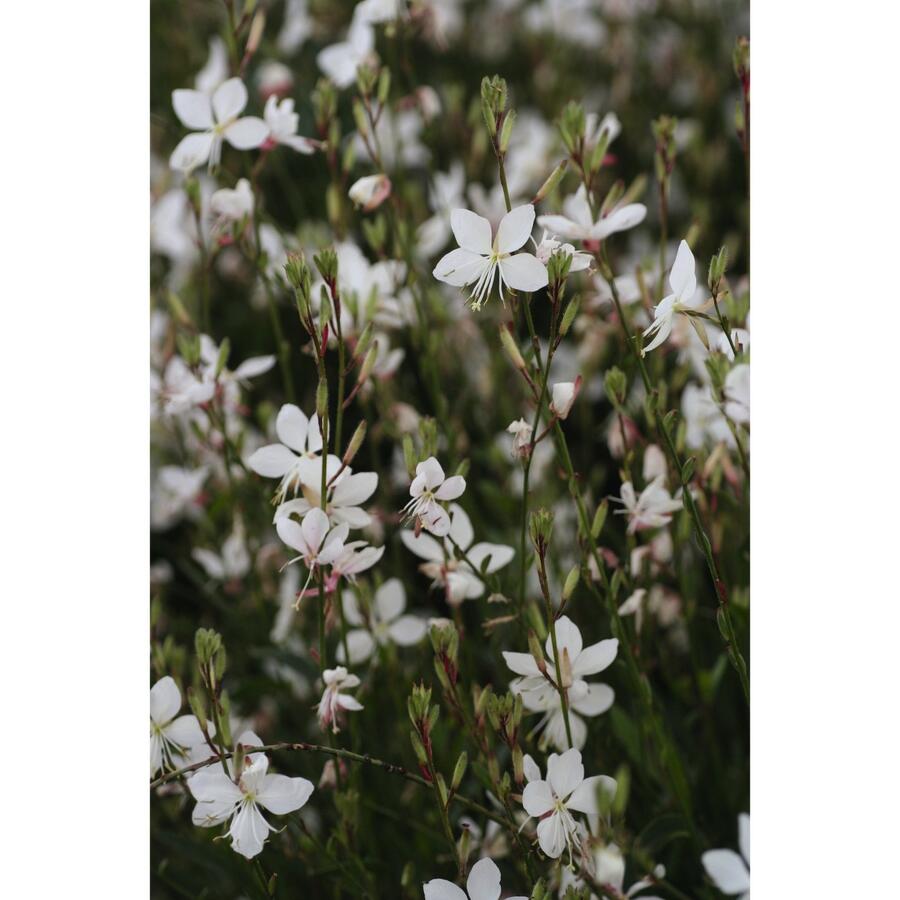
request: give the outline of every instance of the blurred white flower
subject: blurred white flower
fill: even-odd
[[[522,804],[529,816],[538,819],[537,834],[541,850],[550,858],[557,859],[567,850],[571,864],[573,848],[580,851],[581,839],[579,826],[573,814],[579,812],[589,815],[598,815],[602,813],[599,796],[602,792],[610,802],[614,797],[617,789],[616,780],[602,775],[585,778],[581,754],[578,749],[572,748],[561,755],[551,754],[547,762],[547,780],[529,779],[522,796]]]
[[[497,900],[501,895],[501,872],[491,858],[482,858],[473,865],[468,875],[465,892],[455,884],[444,879],[433,879],[423,884],[424,900]],[[524,896],[509,897],[508,900],[527,900]]]
[[[357,207],[361,207],[364,212],[369,212],[377,208],[391,195],[391,180],[385,175],[380,173],[359,178],[350,188],[348,194],[350,198]]]
[[[232,819],[228,833],[234,850],[250,860],[261,852],[269,831],[275,830],[262,815],[260,807],[276,815],[284,815],[304,807],[315,787],[306,778],[267,774],[268,760],[265,754],[259,753],[247,758],[237,784],[222,771],[209,769],[200,770],[188,781],[188,786],[197,803],[192,815],[193,824],[203,827],[213,827]]]
[[[565,239],[587,242],[600,242],[612,234],[633,228],[642,222],[646,216],[647,209],[643,204],[637,203],[628,204],[610,211],[607,215],[594,220],[583,184],[576,193],[563,201],[563,215],[555,214],[538,216],[538,225],[556,235]]]
[[[661,345],[669,336],[673,327],[675,315],[688,309],[693,309],[696,305],[694,301],[697,290],[697,282],[694,257],[687,243],[682,239],[669,275],[669,283],[672,293],[668,295],[655,307],[654,320],[644,332],[644,338],[654,336],[650,343],[644,346],[642,350],[643,355]]]
[[[356,675],[350,674],[344,666],[339,666],[333,669],[325,669],[322,675],[325,687],[323,694],[318,706],[318,719],[322,728],[326,729],[330,726],[335,734],[339,733],[342,716],[342,711],[358,711],[364,709],[357,699],[343,691],[359,687],[360,680]]]
[[[180,691],[172,676],[165,676],[153,685],[150,692],[150,778],[162,770],[173,770],[192,761],[198,750],[206,743],[196,716],[190,714],[178,716],[182,703]],[[211,736],[216,732],[211,721],[208,725]]]
[[[700,859],[708,875],[718,889],[726,895],[740,895],[740,900],[750,900],[750,816],[743,812],[738,818],[740,855],[729,849],[716,849],[705,852]]]
[[[367,616],[363,614],[355,593],[351,590],[344,590],[341,597],[346,623],[354,627],[347,632],[347,651],[349,655],[349,664],[354,665],[370,658],[376,647],[392,643],[401,646],[411,646],[424,639],[428,628],[426,620],[420,617],[403,613],[406,605],[406,594],[402,581],[392,577],[376,590]],[[337,660],[341,663],[347,663],[343,640],[337,648]]]
[[[750,420],[750,366],[746,364],[739,364],[732,369],[726,377],[723,392],[725,402],[724,406],[725,414],[735,422],[739,424],[747,424]]]
[[[197,91],[210,95],[228,78],[229,72],[227,49],[224,41],[220,36],[216,35],[209,40],[209,55],[206,63],[195,78],[194,86]]]
[[[287,0],[282,27],[277,38],[277,47],[283,54],[290,55],[296,52],[313,32],[314,21],[308,12],[308,0]]]
[[[294,101],[291,97],[279,101],[276,95],[269,95],[264,110],[264,117],[265,123],[269,130],[269,139],[275,143],[288,146],[296,151],[306,155],[312,154],[316,148],[316,144],[311,140],[297,134],[299,123],[299,115],[294,110]]]
[[[231,223],[239,223],[243,220],[251,218],[254,208],[254,196],[249,180],[241,177],[233,189],[223,188],[214,192],[210,200],[210,210],[216,217],[216,222],[214,227],[219,229]]]
[[[317,54],[317,63],[322,72],[336,84],[338,88],[346,88],[355,82],[358,67],[369,59],[374,50],[375,36],[372,26],[364,17],[355,13],[345,40],[326,47]]]
[[[247,89],[239,78],[230,78],[217,88],[211,98],[200,91],[185,89],[173,90],[172,100],[175,112],[185,126],[196,130],[179,141],[170,158],[170,166],[174,169],[188,172],[208,161],[211,169],[219,164],[223,139],[241,151],[260,147],[268,136],[268,128],[261,118],[255,117],[239,117],[248,102]]]
[[[185,515],[195,515],[199,513],[198,500],[204,482],[209,474],[207,468],[203,467],[192,470],[176,466],[163,466],[157,472],[151,487],[151,524],[154,529],[163,530],[172,526]]]
[[[450,528],[450,519],[446,510],[439,503],[457,499],[462,495],[466,487],[465,479],[458,475],[447,478],[437,459],[432,456],[416,465],[416,474],[409,488],[411,499],[402,510],[406,518],[415,521],[416,535],[423,528],[439,536],[448,535]]]
[[[217,580],[224,581],[243,578],[249,571],[251,566],[251,557],[247,549],[245,531],[242,520],[237,517],[232,532],[222,545],[222,549],[220,555],[206,548],[195,547],[190,554],[203,568],[209,577]]]
[[[683,508],[682,498],[673,499],[664,486],[664,476],[658,476],[637,496],[631,482],[624,482],[621,489],[621,498],[611,498],[616,502],[622,503],[625,508],[621,510],[615,510],[616,514],[628,515],[629,522],[627,530],[630,535],[642,530],[657,528],[667,524],[671,521],[671,514]]]
[[[510,423],[507,427],[506,431],[513,436],[513,454],[521,458],[527,458],[531,451],[531,438],[533,430],[533,425],[527,422],[523,417]]]
[[[500,296],[503,301],[505,290],[536,291],[548,284],[547,270],[533,254],[526,252],[514,253],[530,239],[534,221],[534,206],[527,204],[513,209],[502,218],[494,237],[488,220],[468,210],[455,208],[451,215],[451,228],[460,247],[443,256],[432,273],[437,280],[459,287],[475,284],[469,299],[472,308],[478,310],[491,294],[496,276]]]

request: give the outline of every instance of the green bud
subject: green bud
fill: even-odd
[[[176,342],[180,354],[188,366],[192,367],[198,364],[200,357],[200,347],[199,338],[193,335],[189,336],[180,333],[176,335]]]
[[[693,476],[695,467],[695,457],[689,457],[683,464],[681,472],[681,476],[683,484],[689,483]]]
[[[319,380],[316,395],[316,411],[321,424],[327,419],[328,409],[328,385],[327,381],[324,377]]]
[[[382,107],[387,102],[389,95],[391,83],[391,74],[389,69],[385,67],[381,69],[378,81],[378,87],[377,96],[378,102]]]
[[[528,643],[529,651],[533,657],[540,672],[546,672],[546,662],[544,658],[543,650],[537,636],[534,631],[529,630],[528,637]]]
[[[436,773],[435,781],[442,806],[446,808],[449,801],[449,793],[444,778],[440,773]]]
[[[550,542],[553,525],[553,513],[545,508],[540,508],[529,515],[529,533],[531,541],[537,553],[541,556],[545,554]]]
[[[591,536],[596,540],[602,532],[607,517],[609,505],[607,500],[603,500],[597,509],[591,527]]]
[[[570,329],[579,311],[580,305],[580,298],[577,294],[572,299],[567,306],[564,312],[559,329],[560,336],[565,337]]]
[[[630,791],[630,770],[627,765],[623,764],[616,770],[615,779],[617,787],[615,796],[612,805],[612,811],[615,816],[620,817],[623,815],[626,808]]]
[[[358,374],[357,382],[361,385],[365,383],[370,376],[378,358],[378,341],[374,340],[368,352]]]
[[[189,686],[186,691],[189,705],[193,713],[199,722],[202,730],[206,731],[206,720],[207,722],[206,707],[202,695]]]
[[[591,153],[588,165],[590,173],[595,174],[601,170],[609,143],[610,138],[609,131],[604,129],[599,138]]]
[[[336,252],[333,247],[329,247],[314,256],[314,262],[323,280],[330,283],[337,281],[338,273],[338,260]]]
[[[527,367],[519,349],[513,336],[506,325],[501,324],[499,328],[499,333],[502,347],[512,362],[515,367],[521,371],[525,371]]]
[[[362,103],[359,99],[354,99],[352,106],[352,110],[356,129],[363,138],[368,138],[369,134],[368,122],[366,116],[365,109]]]
[[[184,327],[192,327],[192,320],[186,309],[179,298],[175,293],[170,291],[167,295],[167,301],[171,312],[178,324]]]
[[[581,104],[570,100],[564,109],[558,124],[559,131],[568,152],[574,157],[578,157],[583,146],[586,120],[584,109]]]
[[[711,259],[708,272],[708,285],[711,291],[715,292],[726,271],[728,259],[728,254],[726,246],[722,246],[718,252]]]
[[[625,190],[624,186],[624,182],[620,179],[613,184],[606,196],[601,206],[601,217],[605,216],[614,209],[621,200],[624,195]]]
[[[535,205],[542,201],[549,193],[555,189],[561,180],[567,168],[569,160],[564,158],[554,169],[542,185],[535,196],[532,200],[532,205]]]
[[[402,444],[404,459],[408,474],[411,479],[414,477],[415,471],[418,461],[412,438],[408,433],[403,436]]]
[[[342,458],[342,462],[345,466],[350,464],[361,447],[365,438],[367,430],[367,420],[361,420],[353,434],[345,452]]]
[[[456,763],[451,780],[451,792],[455,793],[459,787],[466,772],[468,761],[467,755],[464,750],[460,755]]]
[[[215,372],[215,378],[218,379],[225,368],[230,352],[230,340],[225,336],[220,346],[217,358]]]
[[[517,785],[522,785],[524,781],[524,757],[521,749],[517,744],[513,747],[512,754],[513,776]]]
[[[507,151],[516,119],[516,114],[515,110],[510,110],[504,117],[500,136],[499,147],[501,154],[505,154]]]
[[[564,583],[562,594],[562,598],[564,602],[569,600],[577,587],[580,579],[580,568],[574,565],[569,572]]]
[[[413,749],[419,763],[425,766],[429,760],[423,744],[416,731],[412,730],[410,733],[410,738]]]
[[[613,406],[617,409],[621,408],[625,402],[627,394],[627,378],[622,370],[614,366],[605,373],[604,380],[604,385],[607,396]]]

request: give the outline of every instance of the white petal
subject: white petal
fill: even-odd
[[[200,91],[185,89],[173,90],[172,99],[174,111],[182,123],[188,128],[200,131],[211,129],[214,125],[209,97]]]
[[[458,248],[444,255],[437,263],[432,274],[438,280],[456,287],[461,287],[476,281],[490,264],[486,257],[468,250]]]
[[[314,550],[318,550],[321,546],[324,538],[329,529],[330,525],[327,515],[318,507],[311,510],[304,519],[301,527],[307,546]]]
[[[526,204],[513,209],[502,218],[499,225],[497,235],[497,248],[500,253],[511,253],[524,245],[530,236],[534,225],[535,213],[534,207],[530,204]]]
[[[313,783],[303,777],[292,777],[276,774],[267,774],[257,795],[258,802],[272,813],[280,815],[287,814],[302,807],[308,800],[314,789]]]
[[[469,548],[474,538],[474,530],[472,526],[470,518],[463,508],[456,503],[452,503],[449,508],[449,512],[451,517],[451,524],[449,536],[455,543],[465,550]]]
[[[188,787],[194,798],[200,802],[220,803],[225,802],[233,803],[241,801],[243,795],[240,790],[224,772],[208,768],[197,772],[188,780]]]
[[[450,220],[451,228],[460,248],[470,251],[476,254],[486,255],[490,254],[492,247],[492,237],[491,226],[488,220],[468,210],[458,208],[452,210]]]
[[[173,719],[178,713],[181,707],[181,695],[178,687],[172,676],[165,676],[153,685],[150,692],[150,719],[159,725],[164,725]]]
[[[422,523],[424,528],[439,537],[443,537],[449,534],[450,524],[450,518],[446,511],[441,507],[435,506],[429,513],[427,517],[423,517]]]
[[[269,830],[269,826],[254,803],[250,803],[241,807],[232,821],[229,833],[232,839],[232,846],[234,850],[249,859],[253,858],[261,852]]]
[[[222,559],[217,555],[211,551],[205,548],[194,548],[191,553],[192,558],[199,563],[210,577],[216,579],[223,579],[225,576],[225,569]]]
[[[487,559],[488,563],[485,571],[489,574],[497,571],[507,565],[513,557],[515,552],[512,547],[484,542],[480,542],[467,553],[468,558],[477,568],[478,573],[481,573],[483,560]]]
[[[417,537],[413,531],[403,530],[400,534],[401,540],[408,549],[420,558],[430,562],[438,562],[444,560],[444,552],[441,545],[433,538],[426,534],[421,534]]]
[[[232,374],[235,379],[240,380],[258,376],[272,369],[276,362],[276,357],[273,355],[262,356],[249,358],[243,362],[236,368]]]
[[[402,582],[397,578],[391,578],[377,589],[374,596],[374,606],[377,617],[380,622],[390,622],[397,618],[403,611],[406,605],[406,596]]]
[[[548,285],[548,275],[546,267],[533,255],[526,252],[522,252],[500,260],[500,268],[504,281],[513,289],[526,292],[534,292]]]
[[[522,797],[522,804],[529,816],[539,818],[554,808],[554,798],[550,786],[546,781],[538,780],[532,780],[525,787]]]
[[[588,684],[588,691],[586,695],[576,700],[572,700],[570,704],[571,708],[582,715],[592,717],[599,715],[611,708],[615,699],[615,694],[612,688],[602,683]]]
[[[425,900],[467,900],[466,894],[456,885],[444,879],[433,879],[423,884],[424,896]]]
[[[308,552],[308,547],[306,543],[301,525],[292,519],[288,518],[280,518],[275,522],[276,530],[282,541],[295,550],[304,555]]]
[[[224,138],[235,148],[241,150],[247,150],[260,147],[267,139],[270,132],[268,127],[263,120],[257,117],[245,117],[237,120],[226,128],[224,132]]]
[[[440,500],[446,501],[456,499],[464,493],[466,486],[465,479],[461,476],[456,475],[446,479],[441,485],[435,493],[435,497]]]
[[[279,444],[273,444],[257,449],[247,460],[248,467],[258,474],[264,477],[281,477],[297,462],[297,458],[286,446]]]
[[[589,228],[594,224],[587,195],[586,188],[582,184],[574,195],[567,198],[563,203],[563,211],[568,218],[573,222],[585,228]]]
[[[715,849],[706,852],[702,855],[701,860],[706,872],[719,890],[726,894],[737,894],[749,890],[750,884],[749,872],[742,858],[735,852],[729,849]]]
[[[750,816],[745,813],[741,813],[738,820],[739,828],[739,846],[741,854],[749,867],[750,864]]]
[[[580,752],[573,748],[560,755],[553,754],[548,758],[547,769],[547,779],[556,795],[562,799],[567,798],[584,779],[584,770]]]
[[[416,465],[416,476],[424,476],[425,485],[429,490],[433,490],[444,481],[445,475],[443,470],[440,464],[436,458],[432,456]]]
[[[533,656],[529,653],[503,651],[502,655],[509,669],[518,675],[527,676],[539,676],[540,672]]]
[[[234,77],[223,82],[215,91],[212,98],[212,106],[217,122],[224,123],[230,119],[239,115],[247,104],[248,97],[246,88],[240,78]]]
[[[677,300],[688,300],[692,298],[697,286],[694,257],[687,243],[683,239],[679,245],[675,260],[670,271],[669,280],[670,286]]]
[[[545,819],[541,820],[537,827],[537,834],[540,847],[547,856],[554,859],[559,858],[566,846],[566,835],[561,816],[557,814],[553,814]]]
[[[578,240],[585,237],[585,229],[576,223],[562,215],[541,215],[537,220],[539,226],[544,229],[560,238],[571,240]]]
[[[362,472],[343,478],[335,485],[332,495],[333,504],[339,506],[357,506],[368,500],[377,488],[378,480],[377,472]]]
[[[573,663],[582,651],[582,637],[579,629],[568,616],[563,615],[555,623],[556,644],[561,655],[565,649],[568,653],[569,660]],[[552,637],[548,635],[545,645],[548,658],[554,661]]]
[[[276,420],[276,432],[280,441],[288,447],[299,453],[304,453],[306,449],[306,444],[309,427],[309,421],[304,413],[295,404],[284,404],[279,411]]]
[[[164,731],[166,738],[188,751],[197,746],[203,744],[205,740],[196,716],[189,714],[176,718],[165,727]]]
[[[609,802],[616,795],[617,785],[615,780],[607,776],[600,775],[587,778],[576,788],[566,803],[567,808],[593,815],[601,813],[603,809],[599,801],[601,795],[605,796]]]
[[[363,705],[355,698],[348,694],[343,694],[339,693],[337,696],[337,704],[344,709],[351,711],[359,711],[364,709]]]
[[[466,887],[470,900],[499,900],[501,889],[501,876],[499,868],[490,858],[484,857],[473,865],[467,880]]]
[[[618,647],[618,639],[607,639],[591,645],[580,652],[572,661],[572,674],[577,678],[582,678],[603,671],[612,663],[616,656]]]
[[[388,630],[392,641],[400,646],[411,646],[416,644],[424,638],[428,629],[427,621],[417,616],[411,615],[403,615],[398,618],[390,625]]]
[[[645,219],[648,209],[642,204],[636,203],[627,205],[615,210],[602,220],[596,230],[598,239],[603,239],[615,233],[635,227]]]
[[[375,640],[367,630],[360,628],[351,630],[347,634],[347,650],[349,654],[349,664],[354,665],[366,661],[373,654],[375,647]],[[336,656],[338,662],[342,664],[348,663],[344,649],[344,643],[341,639],[338,644]]]
[[[212,134],[208,132],[187,134],[172,151],[169,162],[171,168],[180,171],[190,171],[206,163],[209,157],[214,138]]]

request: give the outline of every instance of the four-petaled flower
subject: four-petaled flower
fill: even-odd
[[[450,517],[439,501],[455,500],[465,492],[466,482],[462,476],[457,475],[447,478],[438,460],[433,456],[417,464],[415,477],[410,485],[410,495],[412,499],[407,503],[403,510],[407,518],[415,520],[416,534],[423,528],[439,536],[448,535],[450,528]]]
[[[170,158],[171,167],[178,170],[190,171],[208,161],[211,169],[219,164],[223,139],[237,149],[246,150],[260,147],[269,136],[269,128],[263,120],[257,117],[239,117],[247,103],[248,97],[246,88],[241,80],[235,77],[224,82],[216,89],[211,98],[198,90],[180,89],[173,91],[172,99],[175,112],[185,126],[196,130],[183,138],[175,148]]]
[[[614,209],[604,216],[594,219],[583,184],[575,194],[567,198],[563,203],[563,215],[556,214],[542,215],[538,217],[538,225],[563,239],[597,243],[604,240],[612,234],[633,228],[642,222],[646,216],[647,210],[643,204],[633,203]]]
[[[234,850],[249,859],[259,854],[270,831],[275,830],[262,815],[260,807],[276,815],[285,815],[303,807],[315,788],[306,778],[272,774],[267,774],[268,758],[260,753],[247,758],[244,769],[236,783],[222,771],[205,769],[194,774],[187,784],[197,803],[192,816],[194,824],[203,827],[212,827],[232,819],[228,833]]]
[[[501,893],[501,873],[496,864],[489,858],[485,857],[477,861],[472,867],[467,878],[465,891],[455,884],[444,879],[433,879],[423,884],[423,888],[425,900],[499,900]],[[508,900],[527,900],[524,896],[509,897]]]
[[[571,748],[561,755],[551,754],[547,760],[547,780],[532,779],[527,783],[522,796],[522,804],[529,816],[538,819],[537,838],[542,851],[550,858],[558,859],[566,849],[572,862],[572,848],[580,849],[582,837],[580,826],[573,814],[579,812],[589,815],[600,815],[604,810],[600,802],[601,791],[609,802],[615,797],[617,787],[615,779],[602,775],[585,778],[581,755],[579,749]]]
[[[350,527],[345,523],[330,530],[330,524],[327,516],[319,507],[309,511],[301,523],[287,517],[276,520],[276,529],[280,538],[290,547],[298,552],[298,556],[290,560],[286,565],[302,560],[309,571],[306,583],[300,592],[296,604],[297,609],[305,594],[308,586],[317,567],[331,564],[343,553]]]
[[[201,746],[205,746],[205,740],[197,718],[191,714],[178,716],[182,702],[179,689],[172,676],[165,676],[154,684],[150,692],[150,777],[152,778],[162,769],[171,770],[190,762]],[[212,722],[207,725],[212,736],[215,732]]]
[[[466,209],[454,209],[451,214],[451,228],[460,247],[441,257],[432,274],[436,279],[457,287],[474,284],[469,301],[473,309],[480,309],[491,293],[495,279],[499,282],[498,289],[502,301],[506,288],[528,292],[539,290],[548,284],[547,270],[537,257],[527,252],[514,253],[530,239],[535,217],[534,207],[529,204],[514,208],[501,219],[495,236],[488,220]]]
[[[658,475],[637,497],[632,482],[624,482],[621,489],[621,498],[611,498],[616,502],[621,502],[625,508],[621,510],[615,510],[616,514],[628,515],[628,533],[633,534],[638,531],[662,527],[670,522],[673,513],[683,508],[683,501],[680,497],[673,499],[664,485],[665,475]]]

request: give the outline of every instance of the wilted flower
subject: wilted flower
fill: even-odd
[[[496,278],[499,283],[499,293],[502,301],[506,289],[519,290],[529,292],[538,290],[548,284],[547,270],[535,256],[527,252],[513,253],[526,243],[530,236],[534,222],[534,207],[529,204],[514,208],[502,218],[494,237],[488,220],[468,210],[455,208],[451,215],[451,228],[460,247],[443,256],[434,269],[433,275],[437,280],[459,287],[475,284],[469,301],[473,309],[480,309],[491,293]]]
[[[196,773],[188,782],[188,786],[197,802],[192,817],[194,824],[203,827],[212,827],[232,819],[228,832],[234,850],[250,860],[261,852],[269,831],[276,830],[264,819],[259,807],[277,815],[285,815],[303,807],[315,788],[306,778],[267,774],[268,760],[265,754],[257,753],[246,759],[244,769],[236,783],[222,771],[206,769]]]
[[[330,726],[336,735],[339,731],[340,720],[343,716],[342,711],[358,711],[364,709],[361,703],[349,694],[342,693],[342,691],[359,687],[360,679],[355,675],[349,674],[346,668],[341,665],[333,669],[325,669],[322,675],[325,687],[323,694],[318,706],[318,719],[322,728],[326,729]]]
[[[223,188],[214,192],[210,200],[210,209],[217,219],[215,227],[220,228],[230,223],[239,223],[252,216],[254,207],[254,198],[251,186],[247,179],[241,178],[233,189]]]
[[[248,101],[246,88],[240,78],[230,78],[217,88],[211,98],[199,90],[177,89],[172,94],[173,106],[178,117],[186,127],[196,129],[177,145],[170,158],[171,168],[189,171],[208,161],[211,169],[219,163],[222,141],[226,140],[237,149],[246,150],[260,147],[268,137],[269,129],[265,122],[257,117],[239,117]]]
[[[510,423],[506,430],[513,436],[513,450],[514,454],[522,458],[527,458],[531,451],[531,439],[533,431],[533,425],[528,423],[525,419],[521,418]]]

